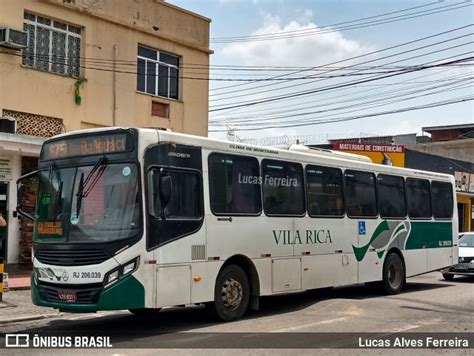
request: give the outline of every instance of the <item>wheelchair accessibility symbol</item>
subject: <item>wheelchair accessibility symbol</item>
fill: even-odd
[[[366,235],[366,226],[365,221],[359,221],[359,235]]]

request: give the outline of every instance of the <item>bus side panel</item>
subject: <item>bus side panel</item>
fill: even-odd
[[[307,290],[335,286],[354,284],[357,277],[357,262],[353,254],[333,254],[323,255],[303,256],[302,261],[303,275],[302,279],[303,283],[303,289]]]
[[[207,262],[198,262],[191,265],[192,270],[191,281],[191,303],[200,303],[212,301],[214,300],[214,296],[215,282],[217,278],[219,271],[222,266],[224,262],[222,261],[211,261]]]
[[[405,250],[402,252],[404,257],[406,272],[406,277],[408,277],[428,272],[427,271],[428,259],[428,251],[425,249],[418,249],[414,250]]]
[[[167,306],[187,304],[191,303],[191,265],[174,265],[172,266],[157,266],[156,270],[157,282],[158,287],[156,291],[157,295],[157,307],[163,307]]]
[[[260,289],[259,296],[269,295],[273,294],[272,293],[272,260],[269,258],[261,258],[252,260],[257,272],[259,280]]]
[[[357,220],[351,220],[344,218],[326,218],[322,217],[312,218],[308,216],[302,218],[295,218],[295,235],[300,237],[294,241],[295,256],[304,256],[302,268],[303,280],[303,289],[313,289],[337,285],[352,284],[358,282],[358,262],[355,260],[352,248],[357,242],[357,237],[358,225]]]
[[[382,259],[378,256],[377,251],[370,251],[365,254],[363,261],[359,262],[359,283],[378,281],[382,280],[383,267],[385,255]]]
[[[206,243],[205,225],[204,223],[200,230],[194,234],[177,239],[153,250],[153,259],[157,262],[157,267],[154,271],[154,284],[153,288],[156,307],[161,307],[173,305],[191,303],[192,297],[192,290],[194,286],[194,274],[191,266],[195,264],[206,264],[207,256],[205,247]],[[197,268],[198,274],[202,273],[203,278],[207,283],[207,274],[201,269]],[[169,288],[169,284],[179,280],[179,287],[175,288]],[[200,255],[192,254],[196,250],[200,251]],[[188,269],[186,273],[184,266]],[[173,301],[172,304],[166,304]]]
[[[452,265],[453,255],[453,251],[452,247],[447,247],[445,248],[440,248],[432,249],[428,250],[428,270],[435,270],[443,268]]]

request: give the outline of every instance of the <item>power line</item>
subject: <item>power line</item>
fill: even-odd
[[[369,86],[372,88],[357,91],[354,93],[342,95],[341,94],[318,100],[318,104],[311,107],[318,107],[331,105],[331,103],[322,105],[321,103],[333,99],[339,99],[344,98],[350,95],[352,96],[357,94],[371,92],[377,90],[381,87],[406,85],[410,86],[402,89],[403,90],[426,85],[433,83],[438,83],[444,81],[451,81],[454,77],[449,77],[450,79],[441,78],[437,80],[414,82],[412,81],[440,74],[440,72],[435,73],[426,74],[394,83],[383,83],[371,85],[370,84],[357,86]],[[246,112],[247,115],[251,114],[255,116],[240,116],[235,119],[249,118],[253,118],[261,112],[265,114],[270,114],[299,111],[309,107],[298,108],[304,105],[312,104],[316,101],[312,97],[310,101],[301,102],[291,105],[285,104],[284,106],[272,107],[273,110],[282,109],[286,109],[278,111],[268,112],[268,108],[257,109],[250,112]],[[224,116],[222,117],[215,117],[209,121],[211,122],[220,122],[229,119]],[[345,91],[352,88],[350,87],[346,87],[344,88],[336,89],[333,91]],[[374,97],[374,94],[363,97],[358,98]],[[442,70],[446,71],[446,68],[437,68]],[[388,93],[387,91],[378,94]],[[234,111],[243,110],[241,109],[237,109]],[[353,98],[349,101],[355,100]]]
[[[439,64],[430,65],[426,66],[415,66],[411,69],[398,72],[381,76],[363,79],[363,80],[348,82],[311,90],[303,91],[287,95],[282,95],[240,104],[237,104],[221,108],[214,109],[208,110],[211,112],[219,111],[236,108],[252,106],[257,105],[263,103],[274,102],[279,100],[283,100],[289,98],[302,96],[335,89],[338,88],[355,85],[391,77],[423,70],[430,68],[439,67],[443,66],[449,63],[457,63],[469,61],[473,61],[474,57],[469,57]],[[472,53],[472,51],[457,55],[463,55]]]
[[[354,86],[358,88],[361,87],[370,87],[369,89],[359,90],[354,93],[349,94],[345,94],[346,97],[351,95],[369,92],[376,90],[381,87],[386,86],[404,85],[408,84],[413,83],[412,80],[417,80],[428,77],[440,74],[438,70],[436,73],[431,73],[420,75],[415,76],[404,80],[393,83],[364,84],[361,84]],[[311,96],[311,101],[301,102],[296,103],[298,104],[288,105],[287,103],[283,106],[276,106],[272,104],[272,109],[283,109],[314,103],[314,97],[317,96],[326,94],[328,93],[318,93]],[[226,112],[225,115],[229,115],[243,110],[248,114],[248,108],[243,107],[231,110]],[[269,108],[263,108],[257,109],[253,108],[253,110],[249,113],[256,114],[260,112],[268,112]],[[331,92],[347,91],[355,88],[351,86],[347,87],[335,89]],[[331,96],[328,98],[322,99],[323,102],[328,100],[338,98],[338,99],[342,98],[340,93],[339,95]],[[290,98],[286,100],[286,102],[290,101],[300,100],[300,98]],[[446,67],[436,69],[441,70],[446,71]],[[260,106],[265,106],[270,104],[263,104]],[[420,84],[427,83],[425,82],[420,82]],[[321,99],[317,102],[320,103]]]
[[[284,125],[272,126],[253,128],[242,128],[238,131],[253,131],[267,129],[287,128],[292,127],[301,127],[329,123],[341,122],[350,121],[367,118],[400,113],[411,111],[414,111],[443,106],[450,105],[458,103],[466,102],[474,100],[474,96],[467,96],[441,102],[437,101],[425,105],[415,106],[386,111],[349,117],[344,117],[325,121],[309,122],[299,123]],[[218,129],[220,130],[209,130],[209,132],[225,132],[226,130]]]
[[[430,35],[413,40],[370,52],[325,64],[312,67],[291,72],[285,74],[288,75],[301,73],[320,68],[324,66],[329,66],[346,62],[377,54],[401,47],[424,41],[433,38],[445,35],[451,33],[466,29],[470,27],[474,26],[473,24],[470,24]],[[231,88],[254,84],[252,83],[242,83],[218,88],[211,90],[211,92]],[[236,93],[241,91],[241,89],[237,90],[229,91],[221,93],[211,94],[210,93],[210,97]],[[254,87],[249,90],[252,90],[275,85],[280,83],[274,84],[266,84]],[[346,69],[354,67],[356,65],[349,65],[349,66],[342,67]],[[373,60],[366,62],[358,63],[357,65],[373,62]],[[278,75],[269,78],[278,78],[283,75]],[[323,74],[331,73],[331,69],[330,71],[323,72]]]
[[[317,105],[302,107],[301,108],[285,110],[268,113],[268,116],[262,115],[247,116],[234,118],[225,120],[210,120],[209,125],[221,125],[225,123],[235,125],[244,124],[248,122],[254,122],[256,119],[261,120],[270,120],[273,122],[279,119],[287,119],[292,117],[308,115],[340,110],[352,107],[364,106],[371,103],[380,103],[380,100],[385,100],[393,98],[400,98],[407,95],[444,87],[449,87],[459,83],[463,83],[472,80],[473,76],[462,75],[446,80],[449,83],[440,84],[422,89],[409,91],[413,89],[428,85],[427,83],[419,84],[406,88],[382,92],[376,95],[368,95],[347,99],[345,98],[324,104],[318,103]],[[296,113],[294,112],[311,109],[313,108],[318,108],[321,110],[303,113]],[[326,109],[320,109],[323,107],[331,106],[337,104],[344,104],[344,106]],[[359,102],[366,99],[371,99],[371,100],[356,104],[348,105],[351,102]],[[288,115],[284,113],[293,113]],[[435,81],[435,83],[439,83],[439,81]]]
[[[391,105],[397,103],[434,95],[464,89],[471,87],[474,76],[452,83],[435,86],[421,90],[408,92],[402,95],[403,97],[399,95],[388,97],[384,99],[370,100],[362,103],[328,109],[302,113],[269,118],[264,123],[252,122],[236,122],[232,121],[231,123],[237,130],[239,126],[251,127],[252,126],[260,126],[266,124],[277,124],[281,122],[281,120],[285,120],[286,123],[299,120],[288,120],[292,118],[300,117],[334,111],[340,111],[349,108],[358,108],[356,109],[332,114],[324,115],[323,118],[361,111],[377,107]],[[420,93],[431,90],[450,86],[452,88],[433,91],[427,93],[409,96],[407,95]],[[314,117],[311,119],[315,119],[319,117]],[[215,126],[215,124],[211,124],[211,126]]]
[[[404,12],[420,8],[431,6],[439,3],[441,1],[437,1],[427,4],[413,7],[382,14],[377,15],[343,22],[336,23],[328,25],[324,25],[321,27],[331,27],[338,26],[344,24],[362,21],[362,20],[366,20],[385,16],[390,15],[397,13]],[[217,37],[211,38],[211,40],[236,39],[245,38],[252,38],[271,35],[275,33],[268,33],[266,34],[255,35],[245,36],[239,36]],[[285,34],[295,33],[299,33],[307,30],[296,30],[292,31],[284,31]]]
[[[387,71],[359,73],[352,73],[329,76],[319,76],[315,75],[302,77],[285,77],[270,79],[272,78],[262,79],[230,78],[219,78],[197,77],[192,77],[181,75],[177,78],[186,80],[215,81],[255,82],[255,80],[260,81],[288,81],[311,80],[317,78],[328,79],[344,77],[368,75],[369,74],[383,74],[397,72],[396,70],[385,70]],[[93,66],[87,66],[79,63],[79,68],[124,74],[144,75],[147,77],[152,77],[159,76],[158,73],[150,74],[144,73],[137,70],[136,71],[113,69],[107,67]],[[34,54],[25,55],[29,59],[33,58],[43,63],[64,65],[66,67],[70,65],[65,60],[52,60],[49,55]],[[164,78],[176,78],[178,76],[172,75],[160,75]],[[25,57],[24,55],[10,53],[13,55],[20,57]],[[409,68],[407,66],[400,68]]]
[[[210,42],[217,43],[252,42],[284,39],[288,39],[297,37],[310,36],[350,30],[374,26],[427,16],[429,15],[451,11],[471,6],[470,4],[464,5],[460,5],[464,3],[462,2],[454,4],[446,5],[432,9],[415,12],[408,14],[395,16],[373,21],[363,22],[358,24],[342,26],[331,25],[327,25],[320,28],[313,28],[293,31],[299,33],[290,33],[290,31],[277,33],[236,37],[220,38],[222,39],[214,38]],[[362,20],[353,20],[352,22],[359,22]]]

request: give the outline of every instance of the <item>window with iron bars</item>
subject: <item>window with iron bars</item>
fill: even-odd
[[[27,12],[24,12],[24,29],[28,34],[28,47],[23,51],[22,58],[23,65],[55,73],[77,77],[80,75],[80,57],[81,35],[81,28],[45,17]]]

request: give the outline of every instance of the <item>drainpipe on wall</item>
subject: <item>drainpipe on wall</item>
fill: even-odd
[[[116,75],[117,67],[116,69],[117,53],[117,45],[114,45],[113,48],[113,105],[112,126],[116,127],[116,117],[117,103],[116,82]]]

